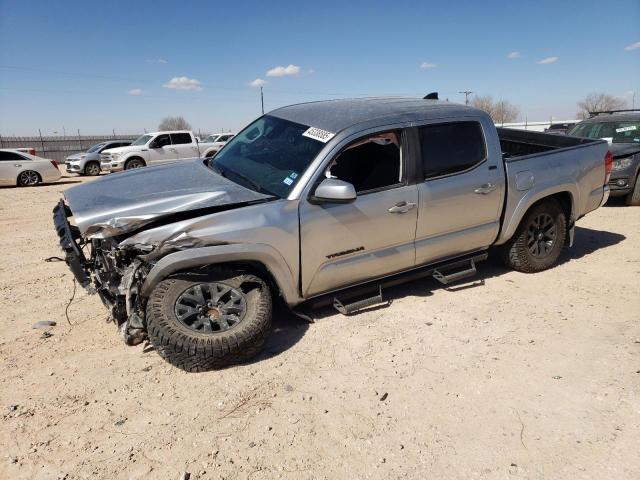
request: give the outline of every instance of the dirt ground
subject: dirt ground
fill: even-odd
[[[628,208],[618,203],[598,210],[580,221],[574,248],[566,252],[559,267],[529,276],[507,270],[494,260],[481,264],[475,281],[449,291],[430,278],[387,290],[391,306],[348,317],[321,310],[315,323],[308,324],[282,311],[276,313],[275,330],[261,356],[249,364],[203,374],[187,374],[163,362],[150,348],[124,346],[98,298],[78,289],[68,311],[72,324],[68,325],[64,312],[73,290],[72,276],[64,263],[44,263],[43,258],[60,255],[50,213],[61,192],[81,179],[65,178],[57,184],[26,189],[0,188],[0,341],[1,479],[174,479],[189,471],[192,479],[518,479],[640,479],[640,207]],[[58,325],[45,331],[31,328],[39,320],[54,320]]]

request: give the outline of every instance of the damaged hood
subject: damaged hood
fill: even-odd
[[[139,169],[113,174],[83,185],[73,187],[65,191],[65,197],[73,215],[75,222],[84,237],[104,238],[125,233],[139,228],[144,225],[169,215],[199,209],[220,207],[226,209],[251,203],[276,198],[246,188],[223,177],[209,168],[200,160],[180,161],[164,165]]]

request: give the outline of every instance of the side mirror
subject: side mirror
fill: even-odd
[[[338,179],[330,178],[326,178],[317,187],[311,200],[314,203],[349,203],[355,200],[357,196],[354,186],[350,183]]]

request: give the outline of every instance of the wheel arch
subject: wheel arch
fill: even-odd
[[[144,166],[147,166],[147,162],[146,161],[142,156],[137,153],[129,156],[125,159],[123,166],[126,168],[126,166],[130,161],[135,159],[139,160],[143,162]]]
[[[44,182],[43,181],[43,177],[42,174],[35,169],[25,168],[21,170],[20,170],[16,176],[15,178],[15,182],[16,186],[20,186],[19,179],[21,174],[25,172],[32,171],[37,175],[40,183]]]
[[[266,281],[276,296],[281,296],[288,305],[293,306],[301,301],[291,270],[280,253],[268,245],[260,244],[247,244],[237,245],[233,244],[191,249],[169,254],[159,260],[149,272],[142,286],[141,293],[142,297],[148,297],[156,285],[162,280],[175,273],[187,271],[191,269],[209,266],[217,266],[249,268]]]
[[[90,160],[85,160],[81,165],[81,171],[86,174],[86,169],[89,164],[93,163],[97,164],[100,169],[101,163],[102,162],[98,159],[88,159]]]
[[[575,216],[576,210],[576,190],[567,185],[566,185],[535,192],[525,195],[520,201],[509,218],[505,217],[504,224],[496,244],[499,245],[508,241],[515,233],[518,227],[529,211],[537,205],[546,200],[553,199],[559,203],[565,214],[567,222],[567,229],[571,228],[576,220]]]
[[[205,150],[204,155],[203,153],[203,158],[210,158],[214,156],[218,152],[219,148],[210,147],[209,149]]]

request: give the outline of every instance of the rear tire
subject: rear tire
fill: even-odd
[[[132,169],[141,168],[145,166],[145,162],[141,159],[137,158],[133,158],[128,160],[125,164],[124,169],[127,170]]]
[[[184,274],[163,280],[153,290],[147,304],[147,332],[150,341],[160,356],[176,367],[189,372],[199,372],[222,368],[245,361],[255,356],[263,345],[270,330],[272,315],[272,302],[269,287],[262,279],[246,271],[218,268],[206,274]]]
[[[17,185],[21,187],[25,187],[34,186],[38,185],[42,180],[41,176],[35,171],[26,170],[22,172],[18,175],[17,181]]]
[[[527,213],[513,236],[506,244],[501,247],[501,256],[506,265],[518,271],[526,273],[533,273],[548,269],[556,264],[560,256],[566,237],[566,216],[558,202],[549,198],[534,206]]]
[[[634,188],[632,192],[625,196],[625,204],[628,206],[640,206],[640,173],[636,179]]]
[[[86,164],[84,170],[84,175],[91,176],[97,176],[99,175],[101,170],[100,163],[95,161],[91,161]]]

